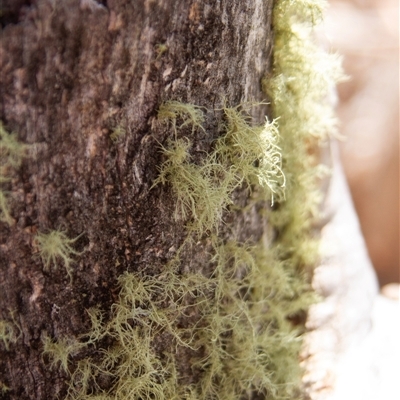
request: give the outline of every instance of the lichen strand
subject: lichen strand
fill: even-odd
[[[284,196],[285,179],[281,167],[281,154],[278,145],[278,130],[275,122],[267,122],[260,126],[252,126],[242,107],[230,108],[224,107],[225,133],[215,144],[214,151],[204,157],[200,165],[191,162],[190,150],[191,144],[187,139],[177,139],[177,119],[183,120],[181,127],[191,125],[192,129],[201,128],[200,122],[205,120],[200,108],[185,104],[178,106],[178,102],[168,102],[160,107],[159,119],[168,121],[172,124],[175,134],[166,147],[161,148],[167,160],[161,165],[159,177],[155,181],[154,186],[160,183],[166,183],[170,184],[177,200],[175,215],[176,219],[186,220],[191,231],[201,236],[204,232],[212,232],[216,230],[221,222],[223,213],[232,202],[232,193],[244,183],[250,188],[254,185],[262,190],[265,198],[270,198],[273,204],[274,196],[282,200]]]
[[[201,236],[206,231],[211,231],[217,227],[221,220],[222,213],[231,202],[230,195],[235,185],[235,178],[229,169],[224,169],[222,164],[211,162],[208,156],[201,165],[196,165],[191,162],[189,150],[191,145],[189,141],[185,139],[171,140],[167,147],[162,149],[167,159],[161,167],[160,173],[159,177],[155,180],[154,185],[161,183],[169,183],[177,200],[175,211],[175,217],[177,220],[182,219],[186,221],[190,220],[187,227]]]
[[[7,321],[0,318],[0,352],[5,350],[6,351],[10,351],[10,346],[15,344],[19,338],[21,331],[20,327],[17,324],[15,320],[14,313],[10,312],[9,318],[12,321]],[[2,381],[0,376],[0,398],[7,393],[10,389],[6,383]]]
[[[318,165],[318,145],[324,142],[329,135],[336,133],[337,127],[330,97],[336,83],[343,78],[339,57],[326,53],[313,42],[313,27],[321,21],[326,2],[322,0],[306,0],[298,1],[278,0],[274,6],[273,25],[276,36],[273,59],[273,75],[263,80],[263,87],[271,98],[274,117],[279,119],[279,131],[282,138],[282,149],[284,169],[287,181],[287,198],[284,205],[271,215],[271,221],[279,230],[279,248],[296,265],[302,266],[314,263],[317,255],[315,243],[309,236],[314,221],[319,217],[321,196],[317,184],[318,177],[325,173],[324,168]]]
[[[224,108],[226,124],[226,134],[217,140],[216,147],[213,155],[216,161],[219,160],[222,165],[232,171],[236,177],[237,183],[235,189],[240,186],[244,181],[248,186],[255,185],[262,189],[264,198],[271,198],[273,205],[274,201],[274,197],[283,200],[284,196],[285,181],[285,177],[282,171],[282,159],[281,150],[278,145],[279,137],[278,126],[276,121],[270,122],[267,120],[264,125],[258,126],[252,126],[248,118],[240,107],[234,108]]]
[[[180,102],[176,101],[168,101],[161,105],[158,112],[158,120],[162,122],[172,123],[173,129],[176,137],[178,128],[182,128],[188,125],[192,126],[193,129],[199,128],[203,129],[202,125],[204,121],[204,116],[201,107],[194,105]],[[181,125],[177,126],[178,120],[181,120]]]
[[[17,140],[16,134],[8,133],[0,121],[0,184],[10,181],[10,171],[19,168],[22,162],[22,159],[27,155],[29,147]],[[3,221],[10,225],[14,222],[11,214],[11,210],[8,193],[0,187],[0,221]]]
[[[93,328],[80,338],[81,352],[76,358],[69,350],[58,356],[56,351],[46,352],[71,376],[67,399],[152,399],[223,400],[261,398],[273,400],[302,398],[300,387],[301,375],[298,358],[301,341],[301,324],[296,328],[292,322],[316,300],[309,284],[308,268],[316,260],[316,246],[311,234],[312,221],[318,214],[318,195],[315,182],[319,172],[312,151],[316,143],[334,128],[333,116],[326,101],[331,84],[339,75],[331,65],[337,62],[321,52],[311,43],[312,27],[321,15],[321,1],[303,1],[281,0],[276,2],[274,14],[275,46],[272,77],[263,83],[271,98],[275,120],[259,127],[253,127],[241,108],[224,108],[225,134],[214,142],[213,150],[200,161],[191,159],[192,143],[181,135],[181,128],[204,129],[204,117],[200,107],[171,101],[160,107],[159,119],[172,127],[171,139],[162,149],[165,159],[155,184],[166,184],[177,199],[175,217],[185,221],[189,239],[206,237],[210,245],[209,268],[203,273],[187,273],[178,256],[168,263],[160,274],[152,276],[144,272],[126,273],[119,278],[120,292],[107,321],[100,309],[87,310]],[[234,191],[245,184],[254,195],[251,203],[275,199],[278,204],[273,211],[268,211],[268,223],[276,228],[276,238],[272,246],[269,238],[264,237],[257,243],[244,243],[218,236],[218,229],[234,201]],[[190,363],[196,379],[190,380],[180,374],[179,354],[191,354]],[[72,357],[79,361],[68,364]]]
[[[70,280],[72,280],[72,269],[71,265],[74,261],[73,256],[80,255],[81,253],[75,250],[72,246],[80,236],[70,239],[63,231],[54,230],[48,233],[39,233],[36,237],[37,244],[39,248],[39,253],[44,265],[45,270],[49,270],[52,264],[57,269],[57,263],[61,259],[63,262]]]
[[[111,134],[110,135],[110,139],[115,143],[119,142],[126,134],[126,130],[123,125],[118,125],[113,129]]]
[[[26,155],[28,150],[28,146],[18,141],[16,134],[11,133],[11,134],[6,131],[1,122],[0,123],[0,171],[2,175],[7,167],[18,168],[21,164],[23,159]]]
[[[11,211],[7,193],[3,190],[0,190],[0,221],[3,221],[9,224],[11,224],[13,220],[12,216],[11,215]]]
[[[44,336],[43,341],[43,355],[49,357],[51,361],[51,367],[53,368],[60,367],[65,372],[69,372],[68,365],[68,360],[70,356],[78,352],[84,345],[73,339],[65,338],[59,339],[56,341],[52,341],[48,336]]]
[[[7,351],[9,350],[9,345],[16,342],[17,340],[16,328],[13,324],[4,320],[0,320],[0,343],[2,343]]]
[[[101,356],[96,362],[89,358],[79,361],[71,377],[68,398],[77,399],[103,398],[108,399],[218,399],[229,400],[253,393],[264,393],[268,399],[289,399],[298,382],[299,366],[296,361],[300,344],[299,334],[286,318],[305,308],[313,300],[311,295],[298,295],[304,291],[304,282],[277,259],[273,253],[262,245],[248,246],[233,241],[223,244],[214,236],[214,255],[211,261],[215,266],[213,274],[208,277],[198,274],[180,274],[173,264],[168,265],[161,276],[146,277],[138,273],[126,273],[119,278],[120,289],[119,300],[113,305],[111,321],[104,323],[99,309],[88,310],[93,328],[81,339],[80,346],[97,344],[106,338],[114,344],[110,347],[100,351]],[[195,384],[181,384],[174,356],[180,352],[180,348],[189,348],[193,352],[192,367],[200,372],[201,379]],[[46,352],[65,369],[68,364],[67,356],[71,353],[63,340],[56,349],[55,343],[45,339]],[[154,351],[154,341],[161,336],[169,339],[171,349],[161,357]],[[113,376],[114,383],[111,389],[103,390],[100,383],[106,376]],[[190,327],[182,328],[182,318],[193,313],[195,309],[195,316]]]

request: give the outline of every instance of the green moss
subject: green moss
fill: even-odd
[[[71,240],[64,232],[55,230],[46,234],[44,233],[38,233],[35,239],[36,239],[39,249],[39,253],[44,265],[45,270],[48,270],[52,264],[57,268],[57,260],[61,259],[63,262],[69,277],[72,281],[72,270],[71,265],[74,261],[72,256],[81,254],[81,253],[73,249],[72,244],[82,235],[80,235]]]

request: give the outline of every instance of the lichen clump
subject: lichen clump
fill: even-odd
[[[337,131],[336,121],[330,98],[336,83],[343,78],[339,56],[332,54],[328,54],[313,41],[313,27],[322,21],[323,11],[326,4],[324,0],[291,1],[280,0],[275,3],[273,14],[273,27],[275,36],[272,77],[263,79],[263,88],[270,95],[274,118],[279,118],[279,132],[282,139],[281,143],[287,190],[285,205],[271,215],[271,222],[280,230],[279,245],[281,250],[293,264],[303,267],[315,263],[317,256],[316,246],[310,234],[314,222],[320,218],[321,195],[317,183],[318,179],[326,173],[326,168],[318,165],[318,146]]]
[[[175,215],[176,219],[191,220],[192,230],[197,232],[201,236],[205,231],[209,231],[218,225],[221,219],[222,213],[231,202],[230,195],[234,187],[234,178],[230,171],[224,170],[222,165],[211,163],[208,157],[200,166],[191,163],[191,157],[189,152],[191,145],[189,141],[185,139],[179,139],[170,142],[167,148],[162,149],[167,159],[161,167],[160,174],[154,184],[170,182],[177,200],[175,211]]]
[[[240,186],[244,182],[250,187],[254,185],[262,189],[264,198],[271,198],[272,206],[275,198],[283,201],[285,186],[285,176],[282,170],[282,156],[281,149],[278,144],[280,140],[277,121],[268,122],[268,118],[263,126],[252,126],[250,119],[239,107],[231,108],[224,108],[226,134],[221,137],[217,140],[213,155],[216,161],[220,160],[220,163],[231,170],[237,179],[237,183],[235,188]]]
[[[216,247],[212,262],[216,264],[213,274],[209,277],[198,274],[180,274],[172,264],[168,265],[162,275],[153,277],[125,272],[119,279],[120,291],[118,301],[113,305],[111,321],[104,322],[102,312],[98,309],[88,310],[93,328],[79,341],[82,347],[99,343],[105,338],[114,344],[101,351],[95,359],[85,358],[77,364],[71,376],[68,398],[77,399],[103,398],[108,399],[234,399],[253,392],[268,394],[269,398],[288,398],[295,388],[299,374],[298,362],[294,362],[299,350],[300,337],[286,317],[312,301],[312,297],[298,296],[304,284],[301,279],[286,270],[284,263],[276,262],[275,256],[262,245],[247,246],[233,241]],[[201,378],[197,383],[181,384],[175,357],[182,349],[190,349],[193,355],[192,368],[198,372]],[[59,363],[65,371],[71,350],[63,338],[58,346],[47,338],[45,342],[46,354],[51,357],[53,365]],[[160,356],[154,350],[154,341],[162,338],[170,343],[170,351]],[[105,376],[112,376],[114,384],[107,390],[102,389],[99,383]],[[182,318],[195,312],[191,326],[182,327]],[[90,394],[95,387],[96,396]]]
[[[84,346],[76,340],[72,339],[61,338],[56,341],[51,340],[48,336],[44,336],[43,341],[43,356],[48,355],[51,360],[51,367],[55,368],[59,367],[66,372],[69,372],[68,363],[69,358],[80,350]]]
[[[160,168],[160,175],[155,181],[154,185],[167,182],[171,185],[177,200],[175,215],[177,219],[190,220],[189,227],[200,236],[205,232],[212,232],[216,230],[221,222],[223,213],[232,202],[232,193],[245,182],[250,188],[252,184],[258,185],[263,191],[266,197],[273,200],[275,196],[282,199],[285,180],[281,167],[281,156],[278,144],[278,130],[275,122],[267,122],[261,126],[252,126],[243,111],[238,108],[225,108],[224,111],[226,135],[217,140],[213,151],[204,158],[199,166],[191,162],[190,150],[191,144],[188,139],[172,139],[163,150],[166,160]],[[181,125],[191,125],[194,129],[204,118],[200,109],[192,105],[182,104],[179,115],[185,122]],[[166,103],[159,112],[163,120],[169,118],[176,133],[176,126],[175,103]]]
[[[22,162],[23,158],[27,156],[29,146],[18,141],[16,134],[7,132],[2,123],[0,121],[0,184],[10,181],[10,170],[14,170],[19,168]],[[8,193],[4,190],[0,188],[0,221],[3,221],[10,225],[13,223]]]
[[[17,339],[17,336],[15,326],[11,323],[4,320],[0,320],[0,342],[2,342],[6,350],[8,350],[11,343],[15,343]]]
[[[44,265],[45,270],[49,270],[52,264],[57,269],[57,262],[62,261],[66,269],[68,276],[72,281],[72,269],[71,265],[74,261],[73,256],[82,254],[75,250],[72,246],[78,239],[80,236],[70,239],[64,231],[54,230],[48,233],[39,233],[36,237],[40,256]]]

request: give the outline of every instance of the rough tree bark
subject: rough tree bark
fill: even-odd
[[[206,132],[185,132],[194,142],[194,156],[209,150],[211,143],[219,134],[220,109],[225,103],[234,106],[242,102],[264,100],[259,81],[269,69],[272,43],[271,20],[272,1],[210,0],[205,1],[167,0],[106,0],[30,0],[22,1],[4,0],[2,4],[0,50],[1,120],[8,131],[16,132],[19,140],[30,145],[29,155],[4,185],[11,198],[11,224],[0,222],[0,315],[9,320],[11,312],[20,331],[18,344],[0,356],[0,376],[10,389],[3,397],[12,399],[50,399],[64,396],[66,392],[65,376],[56,369],[51,370],[42,355],[43,333],[55,338],[80,335],[90,327],[85,309],[98,305],[107,310],[118,296],[116,278],[124,271],[158,271],[170,259],[185,237],[184,225],[173,218],[175,202],[168,189],[160,186],[150,189],[163,159],[158,146],[171,136],[171,130],[155,122],[158,108],[165,100],[176,99],[206,107]],[[34,237],[36,233],[62,229],[71,238],[81,235],[73,247],[83,254],[75,258],[71,283],[62,264],[45,271]],[[257,241],[265,227],[249,216],[230,214],[230,228],[221,233],[227,238],[235,231],[244,239]],[[203,242],[190,253],[180,255],[190,271],[201,270],[207,244]],[[187,359],[181,354],[181,369],[194,379]],[[112,141],[112,135],[116,130],[127,132],[119,141]],[[267,107],[261,106],[254,120],[260,123]]]

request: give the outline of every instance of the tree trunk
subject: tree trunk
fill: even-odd
[[[192,140],[194,160],[209,151],[212,142],[220,135],[222,106],[264,100],[260,82],[270,63],[272,33],[270,29],[272,1],[209,0],[205,2],[177,0],[147,1],[44,0],[40,1],[3,1],[1,45],[1,119],[9,132],[16,132],[19,141],[30,146],[20,168],[8,172],[11,180],[2,184],[11,204],[10,221],[1,223],[0,311],[2,318],[12,324],[16,343],[3,348],[0,364],[4,398],[21,399],[48,399],[66,396],[68,373],[57,366],[50,368],[52,359],[43,354],[43,337],[55,339],[78,337],[89,330],[90,322],[86,310],[96,306],[104,310],[109,319],[111,305],[117,301],[119,289],[117,278],[125,271],[140,271],[146,274],[158,274],[181,246],[187,235],[185,222],[174,217],[175,203],[170,188],[161,185],[151,188],[164,159],[160,147],[172,134],[171,127],[157,123],[157,111],[162,103],[171,99],[207,108],[204,130],[181,129]],[[47,265],[41,254],[37,235],[60,231],[71,239],[78,237],[70,246],[75,251],[68,275],[61,257]],[[234,237],[254,243],[262,236],[264,226],[249,213],[229,213],[220,229],[225,240]],[[202,272],[208,258],[209,239],[203,238],[190,249],[182,252],[180,260],[186,271]],[[190,350],[177,355],[180,382],[195,382],[199,373],[190,364]],[[259,106],[253,117],[256,122],[262,122],[267,106]],[[246,204],[245,190],[238,190],[236,196]],[[158,343],[155,350],[160,354],[169,346]],[[101,385],[106,390],[113,384],[105,378]]]
[[[300,101],[309,89],[313,71],[295,46],[288,46],[289,57],[281,57],[286,42],[298,37],[279,20],[272,31],[272,0],[132,0],[4,0],[1,7],[0,80],[1,84],[0,169],[0,391],[5,399],[185,399],[208,400],[305,398],[300,388],[299,352],[307,308],[314,300],[310,287],[310,266],[315,260],[312,243],[303,237],[318,229],[311,222],[315,202],[304,207],[309,187],[301,188],[286,203],[280,195],[284,180],[281,168],[286,169],[288,191],[316,179],[303,171],[315,164],[300,158],[311,155],[312,141],[297,132],[328,129]],[[276,129],[272,116],[260,83],[279,69],[279,56],[290,66],[293,75],[304,79],[275,80],[276,88],[294,92],[279,124],[296,132],[280,152]],[[275,4],[282,16],[293,3],[296,18],[300,8],[314,21],[314,5],[279,0]],[[277,61],[272,59],[274,35],[279,36]],[[296,121],[296,114],[306,114],[303,126]],[[259,153],[253,151],[263,139],[265,146]],[[285,96],[276,109],[284,110]]]

